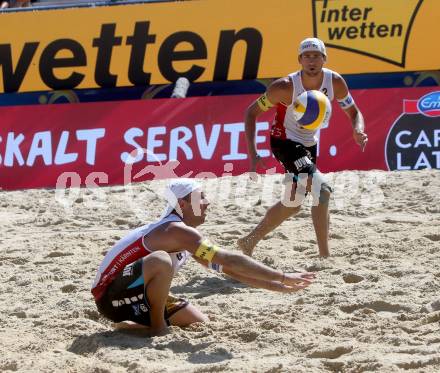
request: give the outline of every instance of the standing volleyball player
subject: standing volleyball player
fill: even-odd
[[[271,145],[272,151],[277,160],[282,164],[287,172],[294,175],[289,196],[289,204],[281,201],[269,208],[261,222],[246,236],[238,240],[238,244],[244,254],[252,255],[255,246],[262,238],[277,227],[285,220],[299,211],[301,206],[301,200],[296,199],[298,184],[298,175],[307,174],[309,179],[307,188],[310,192],[311,180],[319,179],[319,172],[316,167],[317,139],[316,130],[303,129],[295,120],[293,114],[293,102],[303,91],[318,90],[324,93],[331,101],[336,98],[340,106],[351,120],[354,140],[363,150],[366,145],[368,138],[364,131],[364,119],[348,90],[345,80],[337,73],[323,67],[327,57],[325,45],[319,38],[307,38],[300,43],[298,60],[301,65],[302,69],[287,76],[274,81],[263,95],[250,105],[246,111],[245,126],[249,154],[251,165],[251,172],[255,172],[257,165],[265,166],[257,153],[255,142],[256,120],[259,115],[275,106],[277,110],[271,130]],[[317,240],[320,256],[325,257],[329,256],[328,238],[329,234],[329,219],[328,204],[332,190],[325,182],[321,182],[317,198],[318,202],[312,208],[312,218]]]

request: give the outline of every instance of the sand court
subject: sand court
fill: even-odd
[[[147,339],[141,332],[115,332],[109,322],[98,314],[90,290],[96,270],[105,252],[129,230],[159,217],[164,203],[160,197],[164,181],[143,182],[128,189],[121,186],[63,192],[54,190],[0,191],[0,371],[37,372],[292,372],[359,372],[363,371],[398,372],[407,369],[417,372],[440,372],[440,205],[439,201],[440,181],[438,170],[398,172],[342,172],[327,175],[335,189],[331,204],[330,259],[318,259],[309,207],[304,207],[298,215],[290,219],[258,244],[253,257],[282,270],[304,269],[317,272],[317,281],[303,292],[283,294],[250,288],[216,273],[208,271],[191,259],[172,282],[172,293],[186,298],[210,317],[211,321],[184,329],[173,327],[171,334]],[[235,241],[253,227],[281,192],[282,175],[263,176],[258,183],[249,182],[247,175],[205,181],[206,193],[211,202],[206,223],[199,229],[218,245],[236,251]]]

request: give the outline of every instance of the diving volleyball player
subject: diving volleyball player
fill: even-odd
[[[174,275],[185,262],[191,257],[204,266],[227,275],[243,283],[254,287],[287,293],[298,291],[310,285],[316,275],[310,272],[298,273],[288,273],[273,269],[239,252],[224,250],[213,244],[195,228],[204,223],[209,203],[199,183],[191,179],[176,179],[167,186],[165,194],[168,204],[161,218],[157,221],[137,228],[124,237],[113,246],[105,256],[99,268],[91,290],[100,313],[120,326],[149,327],[150,336],[160,334],[166,330],[168,325],[185,326],[197,322],[207,321],[208,317],[183,298],[176,298],[170,294],[170,286]]]

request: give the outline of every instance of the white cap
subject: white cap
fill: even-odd
[[[193,179],[187,178],[180,178],[178,179],[174,179],[169,182],[164,191],[164,196],[167,204],[161,218],[163,218],[167,216],[176,208],[178,203],[177,200],[183,198],[187,196],[194,191],[201,188],[201,184]]]
[[[324,42],[321,40],[317,38],[306,38],[300,43],[298,53],[300,55],[305,52],[310,51],[314,51],[322,53],[325,56],[327,56],[326,52],[326,48]]]

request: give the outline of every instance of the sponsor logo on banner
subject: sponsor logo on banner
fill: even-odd
[[[417,107],[418,111],[424,115],[429,117],[433,117],[440,116],[440,92],[432,92],[422,97],[417,103]]]
[[[207,24],[199,25],[207,10],[196,1],[189,4],[154,4],[154,10],[150,4],[139,4],[115,8],[111,7],[55,10],[32,13],[32,22],[46,25],[44,29],[32,35],[15,27],[20,24],[27,24],[27,15],[18,13],[7,14],[1,26],[11,32],[0,36],[0,93],[46,90],[64,90],[97,87],[110,88],[120,86],[159,84],[174,82],[181,76],[191,81],[222,81],[230,79],[257,79],[263,43],[262,31],[253,26],[252,17],[238,21],[233,25],[225,25],[221,13],[215,22],[210,19]],[[211,3],[211,11],[214,15],[221,11],[223,5]],[[174,16],[174,22],[168,22]],[[81,29],[75,26],[82,24]],[[185,18],[185,22],[178,21]]]
[[[274,0],[205,0],[201,1],[157,2],[112,6],[41,10],[34,12],[11,12],[2,14],[2,30],[9,30],[0,34],[0,93],[123,87],[174,83],[181,76],[192,82],[205,82],[235,80],[268,79],[282,76],[298,67],[295,57],[298,43],[306,37],[314,34],[322,39],[331,47],[353,52],[348,59],[346,53],[331,53],[331,67],[342,74],[391,72],[412,71],[434,71],[440,66],[440,44],[435,42],[435,33],[440,6],[440,0]],[[53,98],[45,99],[47,103],[55,101],[56,95],[48,94]],[[75,96],[67,94],[67,100],[74,102]],[[46,27],[21,27],[34,24]],[[288,27],[293,21],[296,27]],[[217,17],[206,17],[213,13]]]
[[[375,58],[398,66],[405,67],[405,61],[407,45],[413,23],[423,0],[384,0],[313,0],[314,35],[324,41],[327,46],[357,53]]]
[[[440,169],[440,91],[429,93],[417,100],[404,100],[403,111],[402,115],[392,124],[386,140],[385,150],[385,154],[388,170],[399,170]]]
[[[133,205],[140,211],[146,210],[142,196],[133,184],[141,181],[184,177],[211,178],[243,174],[249,170],[243,114],[243,108],[256,99],[256,95],[229,96],[188,98],[177,104],[175,99],[141,100],[62,105],[47,105],[0,108],[0,188],[7,190],[48,187],[57,188],[56,197],[67,208],[75,208],[76,200],[83,196],[98,208],[107,197],[98,193],[98,186],[127,185],[127,194],[133,195]],[[318,149],[319,168],[325,173],[349,169],[418,169],[426,167],[439,168],[438,154],[440,129],[438,111],[440,93],[430,87],[355,91],[354,96],[359,107],[363,108],[370,140],[364,154],[351,138],[351,132],[344,126],[331,125],[323,130],[319,138]],[[259,155],[265,159],[267,168],[257,170],[262,173],[273,169],[275,173],[284,171],[270,152],[270,122],[274,112],[268,112],[261,115],[261,122],[257,122],[255,140]],[[142,242],[136,242],[109,268],[108,279],[120,271],[135,257],[142,254]],[[349,123],[343,111],[335,111],[334,123]],[[80,186],[87,186],[94,194],[85,193]]]

